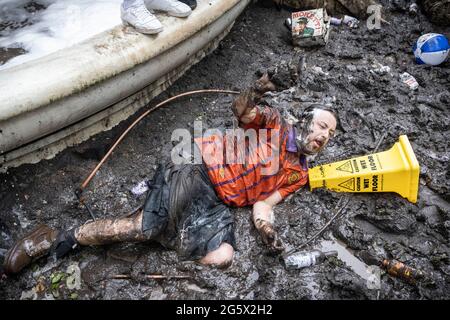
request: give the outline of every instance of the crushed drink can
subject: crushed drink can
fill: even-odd
[[[406,72],[404,72],[404,73],[400,75],[400,80],[407,85],[412,90],[416,90],[419,86],[419,85],[415,78],[410,74]]]
[[[342,22],[351,28],[358,28],[359,26],[359,20],[356,18],[351,16],[345,15]]]
[[[330,24],[333,25],[338,26],[342,24],[342,19],[334,18],[336,17],[331,17],[330,20]]]
[[[293,12],[291,17],[292,25],[292,40],[294,45],[307,47],[326,44],[328,40],[330,28],[330,23],[329,18],[324,7],[319,9],[305,11]]]

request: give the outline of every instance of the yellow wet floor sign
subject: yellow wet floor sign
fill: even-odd
[[[309,181],[311,190],[322,187],[339,192],[395,192],[406,198],[414,204],[417,200],[420,167],[412,148],[406,135],[402,135],[392,148],[386,151],[319,166],[309,169]]]

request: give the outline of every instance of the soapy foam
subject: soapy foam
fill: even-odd
[[[14,58],[0,66],[0,70],[12,67],[73,45],[109,29],[121,24],[120,11],[121,0],[36,0],[35,4],[42,5],[47,9],[33,11],[24,8],[31,0],[0,0],[0,24],[6,24],[7,26],[0,31],[0,47],[9,48],[22,48],[28,52]],[[20,28],[13,28],[8,26],[12,24],[26,25]]]

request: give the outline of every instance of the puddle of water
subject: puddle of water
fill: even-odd
[[[321,242],[319,250],[324,251],[330,251],[334,250],[338,252],[338,258],[345,263],[357,274],[364,279],[368,280],[370,274],[368,271],[368,267],[365,263],[360,260],[347,248],[345,244],[338,240],[332,237],[332,240],[325,240]]]

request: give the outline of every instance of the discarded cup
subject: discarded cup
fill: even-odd
[[[342,22],[351,28],[358,28],[359,26],[359,20],[356,18],[351,16],[345,15]]]
[[[400,80],[407,85],[412,90],[416,90],[419,86],[418,82],[416,80],[413,76],[406,72],[404,72],[404,73],[400,75]]]

